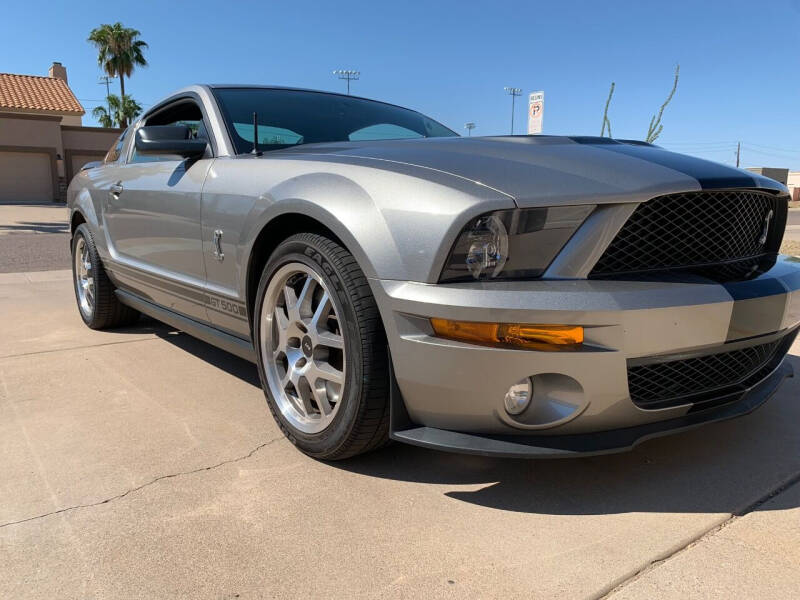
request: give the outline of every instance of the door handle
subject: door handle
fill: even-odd
[[[116,183],[111,185],[110,188],[110,194],[116,198],[118,198],[121,193],[122,193],[124,188],[123,187],[120,181]]]

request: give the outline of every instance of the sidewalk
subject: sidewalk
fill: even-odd
[[[767,405],[745,418],[646,443],[629,454],[586,459],[528,462],[445,454],[397,444],[361,458],[334,464],[313,461],[295,450],[281,435],[268,412],[253,365],[149,320],[129,330],[98,332],[84,327],[78,316],[70,280],[63,271],[0,277],[0,553],[0,598],[279,597],[372,598],[599,598],[609,593],[618,598],[799,597],[800,485],[787,485],[800,477],[800,381],[791,379]]]

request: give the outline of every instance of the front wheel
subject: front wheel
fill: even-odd
[[[306,233],[293,236],[281,243],[272,255],[262,274],[256,300],[253,331],[261,380],[271,412],[284,433],[303,452],[317,458],[342,459],[371,450],[385,443],[388,438],[388,360],[385,336],[376,305],[365,276],[350,253],[334,241],[319,235]]]

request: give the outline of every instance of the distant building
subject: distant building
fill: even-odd
[[[0,202],[45,202],[63,200],[66,186],[73,175],[87,162],[101,159],[121,130],[82,126],[83,108],[68,85],[66,68],[60,62],[53,62],[47,77],[42,76],[0,73]]]
[[[789,169],[785,168],[755,167],[748,167],[747,170],[772,179],[786,185],[789,172]]]
[[[793,201],[800,201],[800,171],[789,171],[786,184],[789,189]]]

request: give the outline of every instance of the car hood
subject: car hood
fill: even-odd
[[[470,180],[510,195],[520,207],[585,203],[589,197],[592,203],[638,201],[658,195],[686,191],[743,187],[787,191],[779,182],[749,172],[704,160],[670,152],[648,144],[618,141],[605,138],[546,136],[504,136],[500,137],[463,137],[319,144],[295,147],[282,152],[318,160],[325,156],[340,163],[348,158],[384,161],[420,168],[432,169]]]

